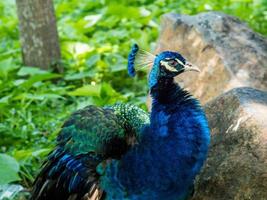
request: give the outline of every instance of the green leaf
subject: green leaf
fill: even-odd
[[[89,44],[81,42],[65,42],[62,44],[62,48],[67,52],[71,54],[75,57],[80,56],[80,55],[88,53],[94,50],[95,49],[94,47],[89,45]]]
[[[96,54],[90,57],[90,58],[86,60],[86,64],[89,68],[95,65],[100,59],[100,55],[98,54]]]
[[[106,62],[108,63],[111,70],[111,72],[126,71],[127,69],[127,62],[125,58],[119,55],[115,55],[111,54],[112,55],[108,55],[105,59]]]
[[[95,72],[91,72],[92,71],[88,72],[83,72],[72,74],[67,75],[63,78],[66,80],[75,80],[82,79],[88,77],[92,78],[93,77],[95,76]]]
[[[3,185],[0,185],[0,199],[3,200],[16,200],[20,199],[21,200],[25,198],[17,198],[23,193],[19,193],[22,192],[24,190],[23,186],[16,184],[7,184]]]
[[[4,77],[3,78],[7,77],[8,73],[13,70],[17,69],[20,66],[15,65],[13,62],[13,58],[11,57],[9,58],[8,58],[4,60],[0,61],[0,77]]]
[[[45,148],[37,150],[33,152],[32,151],[32,156],[37,157],[41,156],[45,156],[49,153],[50,153],[52,149],[50,148]]]
[[[125,97],[116,91],[111,85],[107,83],[103,83],[101,87],[101,93],[100,91],[101,100],[102,98],[105,102],[106,100],[106,104],[110,104],[115,103],[115,102],[120,100],[123,101],[125,100]]]
[[[21,163],[22,161],[27,159],[33,156],[34,157],[42,157],[48,154],[52,149],[50,148],[43,148],[38,150],[30,149],[22,150],[18,150],[14,152],[14,157]]]
[[[107,83],[103,83],[101,89],[101,97],[103,98],[113,96],[119,95],[119,93],[118,93],[113,89],[111,85]]]
[[[101,86],[99,85],[87,85],[83,86],[74,90],[74,91],[69,92],[67,93],[71,96],[100,96]]]
[[[23,93],[19,95],[15,97],[14,96],[14,100],[28,99],[31,100],[38,100],[53,99],[64,99],[64,97],[60,96],[61,95],[51,93],[41,94],[35,94],[27,93]]]
[[[43,74],[48,73],[48,72],[35,67],[21,67],[19,71],[18,70],[17,75],[22,76],[28,75],[32,75]]]
[[[53,73],[48,73],[46,74],[42,74],[36,75],[30,78],[26,81],[21,84],[20,86],[25,88],[27,89],[31,87],[34,83],[41,81],[53,79],[57,78],[62,77],[62,75]]]
[[[0,154],[0,184],[7,184],[11,182],[20,180],[19,176],[18,175],[19,167],[19,163],[12,157],[6,154]]]
[[[10,99],[11,95],[6,95],[8,96],[5,96],[1,98],[0,99],[0,104],[3,103],[3,104],[7,104],[9,99]]]
[[[138,7],[128,6],[130,5],[126,6],[121,4],[117,4],[111,4],[109,5],[107,10],[107,14],[114,15],[116,15],[123,18],[132,18],[136,19],[141,17],[141,13]]]
[[[112,65],[111,71],[113,72],[126,71],[126,67],[124,66],[127,66],[123,63],[118,63],[120,64],[117,64],[113,66]]]
[[[85,28],[92,27],[94,25],[101,19],[102,15],[101,14],[98,14],[94,15],[89,15],[84,17],[84,19],[87,23],[86,22]]]

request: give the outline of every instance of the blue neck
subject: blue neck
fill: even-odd
[[[197,104],[197,102],[195,99],[191,98],[189,99],[186,97],[191,97],[191,95],[186,91],[179,87],[179,85],[175,83],[174,82],[173,78],[160,78],[155,85],[151,88],[150,93],[152,97],[153,101],[152,104],[152,108],[156,108],[156,104],[155,106],[154,103],[167,104],[165,105],[174,104],[188,102],[188,100],[189,100]]]
[[[153,165],[154,168],[160,168],[165,167],[165,169],[161,169],[163,172],[160,178],[154,178],[154,182],[163,181],[169,182],[170,186],[169,191],[174,190],[176,195],[183,199],[192,185],[195,177],[198,173],[206,158],[210,137],[208,125],[205,115],[198,101],[194,98],[186,91],[179,87],[179,85],[174,82],[172,78],[160,78],[155,86],[152,87],[150,92],[153,100],[152,103],[152,110],[150,118],[150,135],[148,138],[146,145],[147,147],[156,145],[158,156]],[[156,161],[160,159],[161,163],[155,165]],[[166,180],[163,179],[165,173]],[[151,174],[152,176],[156,176],[156,174]]]
[[[151,89],[150,93],[152,97],[152,110],[150,118],[151,123],[150,126],[153,131],[154,137],[172,134],[171,129],[175,129],[175,132],[180,135],[183,134],[188,134],[184,131],[187,127],[189,132],[197,123],[204,127],[208,127],[207,122],[205,115],[200,106],[199,102],[194,98],[186,91],[181,88],[178,84],[174,83],[173,78],[162,78],[158,80],[156,85]],[[210,132],[208,129],[202,130],[204,135]],[[185,124],[181,123],[182,120],[185,120]],[[181,127],[181,130],[177,130]]]

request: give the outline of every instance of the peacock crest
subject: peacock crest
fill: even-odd
[[[136,71],[140,70],[143,68],[150,67],[152,66],[156,56],[151,53],[139,48],[140,47],[136,44],[135,43],[132,47],[130,52],[128,56],[128,74],[132,77],[134,77],[136,73]]]

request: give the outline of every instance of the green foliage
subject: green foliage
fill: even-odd
[[[145,49],[153,49],[158,33],[160,16],[165,13],[170,12],[189,14],[195,14],[199,12],[211,10],[221,11],[238,17],[247,22],[251,28],[267,36],[267,1],[261,0],[201,0],[197,1],[189,0],[142,0],[138,1],[130,0],[54,0],[55,5],[64,67],[64,73],[60,74],[22,65],[18,35],[18,22],[16,15],[14,0],[0,1],[0,132],[1,136],[0,145],[0,152],[5,153],[0,155],[0,174],[1,180],[0,184],[19,180],[18,173],[19,168],[20,181],[24,186],[29,187],[40,167],[40,163],[54,145],[56,135],[63,121],[75,110],[89,104],[101,105],[112,104],[117,101],[125,102],[132,102],[145,108],[146,92],[146,72],[139,72],[138,77],[133,79],[128,77],[126,71],[127,54],[133,42],[138,42]],[[2,173],[10,174],[6,179],[2,179]],[[3,166],[2,162],[8,162],[10,167]],[[16,159],[10,158],[5,154],[8,154]]]
[[[18,177],[19,166],[18,162],[12,157],[9,156],[5,154],[0,154],[0,177],[1,177],[0,181],[0,185],[2,184],[6,184],[11,182],[14,181],[20,180],[19,175]]]

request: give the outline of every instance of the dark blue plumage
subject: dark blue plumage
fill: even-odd
[[[59,199],[78,200],[82,199],[131,200],[185,200],[192,190],[195,177],[199,172],[206,158],[210,138],[208,124],[204,113],[198,101],[174,82],[174,77],[185,71],[198,71],[198,69],[189,63],[177,52],[165,51],[156,56],[144,56],[142,63],[148,64],[154,58],[148,82],[152,101],[152,110],[149,116],[143,111],[131,105],[121,104],[102,109],[90,106],[76,112],[65,123],[58,138],[58,144],[55,150],[51,153],[35,183],[32,200]],[[136,56],[140,50],[137,45],[134,45],[128,58],[128,71],[131,76],[135,76]],[[145,58],[150,59],[146,63]]]
[[[158,200],[162,199],[171,200],[181,200],[186,198],[193,186],[194,179],[202,166],[206,158],[210,138],[208,124],[205,115],[200,106],[199,102],[195,99],[187,92],[182,89],[174,82],[173,78],[177,75],[188,70],[197,70],[191,65],[187,64],[186,60],[179,54],[175,52],[163,52],[156,57],[149,78],[150,92],[153,100],[149,126],[144,127],[140,143],[132,148],[122,157],[120,161],[114,160],[107,168],[105,174],[101,178],[101,185],[107,194],[107,199],[123,199]],[[172,59],[178,59],[177,63]],[[169,62],[170,66],[166,66]]]
[[[135,58],[137,53],[139,49],[138,45],[136,44],[135,43],[132,47],[130,52],[128,56],[128,65],[127,70],[128,68],[128,74],[132,77],[136,76],[135,75]]]

